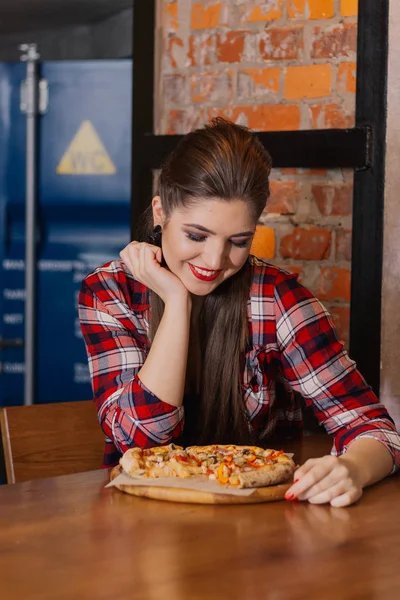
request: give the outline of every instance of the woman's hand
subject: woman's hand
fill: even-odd
[[[135,278],[161,297],[165,304],[171,299],[178,296],[182,297],[189,298],[189,293],[179,278],[167,269],[161,266],[162,256],[162,252],[161,248],[150,244],[133,241],[124,248],[120,253],[120,257]]]
[[[307,500],[313,504],[320,504],[329,503],[334,507],[344,507],[356,502],[362,495],[362,477],[358,467],[353,460],[345,455],[338,457],[330,455],[319,458],[307,460],[295,473],[295,482],[285,495],[286,500]]]

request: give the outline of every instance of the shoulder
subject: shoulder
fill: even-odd
[[[265,296],[273,298],[279,290],[299,286],[301,287],[297,280],[298,276],[297,274],[291,273],[273,265],[264,260],[250,254],[248,261],[252,272],[252,279],[251,296]]]
[[[144,310],[148,308],[149,304],[149,292],[148,288],[136,280],[125,265],[121,260],[115,260],[100,266],[86,276],[82,282],[79,298],[79,304],[85,304],[94,298],[104,304],[120,302],[126,304],[133,310]]]

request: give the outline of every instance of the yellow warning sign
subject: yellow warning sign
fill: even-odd
[[[116,169],[91,122],[86,119],[82,124],[62,158],[56,170],[57,174],[66,175],[107,175],[116,173]]]

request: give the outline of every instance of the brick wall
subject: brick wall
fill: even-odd
[[[350,127],[354,125],[357,0],[159,0],[160,43],[157,114],[157,133],[184,133],[215,116],[221,115],[259,131]],[[327,307],[335,319],[340,336],[347,342],[349,323],[351,244],[352,172],[340,170],[273,169],[271,181],[271,196],[266,213],[262,216],[253,248],[254,253],[299,274],[299,278]]]

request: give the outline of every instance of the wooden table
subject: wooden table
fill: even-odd
[[[358,505],[341,509],[282,501],[268,504],[243,506],[205,506],[169,503],[131,497],[113,489],[104,489],[108,476],[106,470],[0,487],[0,597],[4,600],[58,599],[73,600],[129,599],[152,600],[292,600],[400,599],[400,477],[394,476],[367,490]],[[322,455],[330,446],[326,439],[313,436],[295,447],[298,462],[307,457]]]

